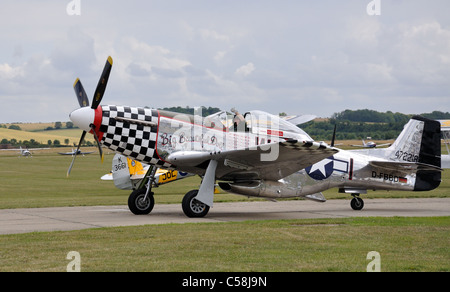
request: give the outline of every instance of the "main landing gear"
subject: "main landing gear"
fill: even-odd
[[[353,210],[362,210],[364,206],[364,202],[360,197],[359,199],[359,194],[352,194],[353,198],[350,203],[351,206]]]
[[[155,175],[157,168],[153,166],[151,166],[146,175],[144,179],[141,183],[138,188],[131,193],[128,199],[128,206],[131,212],[136,215],[144,215],[149,214],[152,210],[154,206],[155,202],[154,197],[154,193],[151,191],[155,181]],[[196,199],[199,190],[190,190],[183,198],[182,203],[182,207],[183,211],[187,217],[194,218],[198,218],[206,216],[209,211],[210,207],[207,205]]]
[[[183,198],[182,204],[182,208],[185,215],[191,218],[198,218],[206,216],[209,211],[210,207],[196,199],[197,193],[198,195],[198,190],[192,190],[185,194]]]
[[[152,210],[154,206],[155,201],[154,200],[154,194],[151,190],[155,179],[155,175],[157,168],[153,166],[151,166],[146,175],[146,176],[143,180],[140,185],[136,190],[131,193],[128,199],[128,206],[131,212],[136,215],[144,215],[149,214]]]
[[[131,212],[136,215],[144,215],[149,214],[152,210],[154,206],[155,201],[154,200],[153,192],[149,192],[147,195],[146,188],[141,188],[143,189],[138,189],[132,192],[129,197],[128,200],[128,205]]]

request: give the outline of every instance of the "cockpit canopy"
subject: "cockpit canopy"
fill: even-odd
[[[204,126],[211,128],[219,129],[223,131],[232,132],[232,131],[239,132],[250,132],[256,134],[273,135],[288,138],[300,138],[306,140],[313,141],[313,139],[304,131],[295,125],[285,120],[281,117],[270,114],[269,113],[257,110],[253,110],[244,114],[244,115],[235,114],[225,111],[218,112],[209,116],[204,119]]]

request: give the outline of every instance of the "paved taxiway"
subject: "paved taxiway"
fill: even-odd
[[[376,217],[403,216],[450,216],[450,198],[421,198],[417,199],[365,199],[365,208],[361,211],[352,211],[348,200],[330,200],[324,203],[320,203],[304,200],[269,202],[216,203],[205,218],[187,218],[181,208],[181,204],[156,204],[151,214],[138,216],[134,215],[129,211],[127,206],[99,206],[77,207],[36,208],[24,209],[8,209],[0,210],[0,234],[26,233],[30,232],[76,230],[91,228],[153,224],[182,223],[242,221],[249,220],[298,219],[313,218]]]

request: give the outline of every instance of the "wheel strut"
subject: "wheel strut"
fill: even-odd
[[[145,185],[145,181],[147,181],[146,186],[146,192],[144,198],[145,201],[151,191],[153,185],[155,181],[155,174],[157,170],[157,169],[155,166],[151,165],[149,170],[147,172],[145,179],[143,180]],[[142,185],[142,183],[140,187],[144,187]]]

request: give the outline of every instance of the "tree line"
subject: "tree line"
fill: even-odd
[[[409,115],[400,113],[394,113],[390,111],[384,113],[366,109],[358,110],[347,110],[340,112],[334,113],[328,121],[312,121],[299,126],[310,135],[313,139],[326,141],[331,140],[335,124],[337,126],[336,137],[337,140],[348,140],[363,139],[370,137],[375,140],[388,140],[397,138],[404,126],[413,115]],[[442,119],[450,119],[450,112],[433,111],[432,113],[419,114],[424,117],[437,120]]]

